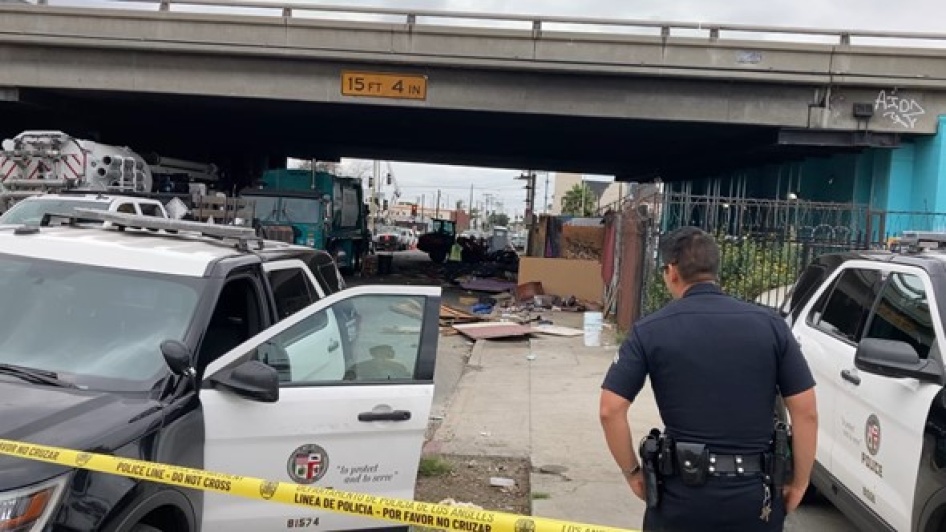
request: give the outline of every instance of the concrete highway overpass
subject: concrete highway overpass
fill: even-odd
[[[610,21],[370,10],[381,22],[304,18],[292,4],[257,15],[203,14],[161,9],[152,1],[149,10],[71,8],[0,3],[0,135],[8,137],[24,129],[54,129],[178,157],[213,160],[242,175],[253,174],[260,166],[287,156],[324,158],[352,157],[613,174],[623,179],[684,179],[703,173],[878,147],[890,147],[938,132],[938,116],[946,113],[946,51],[933,48],[883,47],[850,44],[860,38],[944,38],[940,36],[778,29],[783,32],[834,38],[835,44],[807,44],[766,40],[776,28]],[[476,19],[520,24],[524,29],[497,29],[435,22]],[[195,0],[188,4],[258,5],[252,2]],[[755,40],[728,39],[732,32],[756,34]],[[617,32],[629,28],[650,30],[653,36]],[[393,78],[367,78],[358,73],[389,73]],[[612,32],[594,33],[584,28],[612,26]],[[703,36],[676,36],[698,30]]]

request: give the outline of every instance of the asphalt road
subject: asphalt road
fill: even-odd
[[[435,419],[442,415],[464,368],[471,344],[461,336],[440,337],[437,366],[435,372],[435,394],[432,415]],[[857,532],[856,528],[828,501],[822,497],[816,495],[811,501],[807,501],[788,518],[784,531],[789,532],[806,532],[810,531],[829,532]],[[373,278],[348,278],[349,285],[380,284],[438,284],[439,280],[429,275],[431,271],[429,258],[425,254],[415,251],[407,251],[394,253],[394,266],[392,274]],[[456,297],[462,292],[447,287],[443,294],[444,300],[455,304]]]
[[[836,532],[858,532],[857,528],[827,500],[817,495],[813,500],[804,502],[797,511],[790,515],[784,528],[785,532],[804,532],[813,531]]]

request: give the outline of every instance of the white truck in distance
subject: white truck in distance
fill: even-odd
[[[75,189],[116,194],[127,193],[151,193],[153,183],[151,169],[139,155],[127,147],[118,147],[75,138],[61,131],[24,131],[13,138],[4,140],[0,152],[0,210],[4,211],[17,201],[26,197],[52,192]]]
[[[0,212],[4,212],[23,198],[52,193],[69,192],[86,192],[111,196],[130,195],[146,195],[154,193],[172,193],[195,196],[207,196],[207,184],[218,180],[218,172],[214,165],[164,157],[155,154],[144,157],[127,147],[110,145],[74,137],[61,131],[29,130],[3,141],[0,151]]]

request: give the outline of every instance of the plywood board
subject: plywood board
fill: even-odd
[[[487,322],[470,324],[454,325],[453,328],[472,339],[487,339],[526,336],[532,333],[532,328],[515,323],[509,322]]]
[[[442,326],[447,326],[460,323],[478,322],[482,320],[482,317],[457,309],[451,307],[447,305],[441,305],[439,319],[439,324]]]
[[[572,337],[581,336],[584,334],[584,330],[574,328],[550,325],[544,325],[533,327],[534,332],[556,336]]]
[[[563,297],[574,296],[578,298],[600,304],[603,300],[604,284],[601,277],[601,265],[599,261],[553,258],[521,257],[519,265],[518,280],[519,284],[530,282],[541,282],[546,294]]]

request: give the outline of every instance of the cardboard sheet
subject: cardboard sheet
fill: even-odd
[[[452,327],[470,338],[475,340],[527,336],[533,332],[532,328],[515,323],[509,322],[483,322],[485,323],[459,324]]]
[[[584,260],[529,257],[521,257],[519,266],[518,283],[541,282],[545,293],[562,297],[572,296],[600,304],[603,300],[604,286],[601,275],[601,266],[598,261]]]

